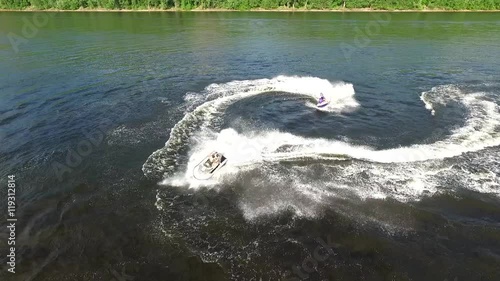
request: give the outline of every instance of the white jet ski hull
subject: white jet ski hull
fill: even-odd
[[[228,160],[225,156],[221,154],[219,163],[215,166],[206,167],[204,164],[205,164],[212,154],[211,152],[210,154],[194,167],[193,174],[194,178],[198,179],[199,180],[207,180],[209,179],[219,170],[226,164]]]
[[[329,103],[329,101],[325,101],[327,100],[324,101],[320,103],[317,103],[317,107],[320,108],[322,108],[328,105]]]

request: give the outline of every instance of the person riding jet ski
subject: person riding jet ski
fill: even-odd
[[[217,152],[213,152],[210,157],[204,164],[205,167],[210,168],[214,168],[219,164],[220,160],[220,158]]]
[[[202,180],[206,180],[212,177],[213,174],[220,169],[227,163],[228,159],[221,153],[214,151],[208,155],[195,166],[193,170],[193,176],[197,179]]]
[[[320,97],[318,101],[319,104],[323,103],[325,100],[325,98],[323,94],[321,93],[320,92]]]

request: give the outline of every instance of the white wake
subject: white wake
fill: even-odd
[[[382,198],[391,197],[401,201],[417,200],[424,194],[432,194],[438,191],[442,175],[448,175],[455,172],[453,165],[443,165],[441,160],[500,145],[500,114],[498,104],[485,93],[464,93],[458,87],[451,85],[436,87],[420,95],[424,105],[435,116],[439,116],[440,110],[452,103],[460,103],[466,108],[467,114],[464,125],[455,129],[445,138],[430,144],[421,144],[382,150],[351,144],[347,141],[341,141],[319,138],[307,138],[276,130],[237,132],[231,128],[220,131],[212,125],[231,104],[247,97],[275,92],[284,92],[311,97],[305,106],[313,106],[320,92],[333,101],[327,109],[336,114],[360,108],[356,100],[353,85],[341,82],[333,83],[323,79],[311,77],[292,77],[280,76],[276,78],[233,82],[209,85],[202,94],[187,94],[186,99],[195,106],[188,108],[185,117],[175,125],[165,147],[152,154],[142,169],[146,174],[153,169],[166,173],[162,184],[195,188],[202,186],[216,186],[223,182],[236,182],[244,179],[239,178],[254,170],[260,170],[261,184],[265,184],[272,188],[278,186],[286,187],[319,203],[332,197],[341,198],[355,195],[362,198]],[[240,205],[248,218],[287,207],[298,209],[296,197],[287,197],[281,194],[268,201],[264,199],[257,202],[241,200]],[[192,169],[213,149],[223,153],[230,161],[208,181],[199,181],[192,176]],[[492,172],[484,172],[487,183],[470,186],[478,191],[498,193],[498,177]],[[178,150],[188,144],[187,162],[182,169],[168,169],[177,166]],[[322,164],[291,166],[281,169],[280,163],[288,161],[309,161],[320,160]],[[324,171],[319,177],[313,173],[319,167]],[[339,164],[345,160],[350,160],[350,164]]]

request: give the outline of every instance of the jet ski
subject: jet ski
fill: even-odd
[[[220,153],[213,151],[207,156],[198,164],[194,168],[193,172],[193,176],[197,179],[201,180],[205,180],[209,179],[213,176],[215,172],[222,168],[227,162],[228,159]]]
[[[322,94],[318,101],[317,106],[319,108],[320,108],[324,107],[329,104],[329,100],[328,102],[326,99]]]

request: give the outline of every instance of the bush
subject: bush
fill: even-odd
[[[325,9],[343,7],[344,0],[0,0],[0,8],[9,9],[23,9],[32,6],[38,9],[48,9],[52,8],[73,10],[82,7],[94,8],[115,9],[162,8],[166,8],[179,7],[185,10],[188,10],[199,7],[210,8],[222,8],[246,10],[256,8],[274,9],[282,6],[301,8]],[[400,9],[420,9],[427,8],[480,10],[500,9],[500,0],[346,0],[346,8]]]

